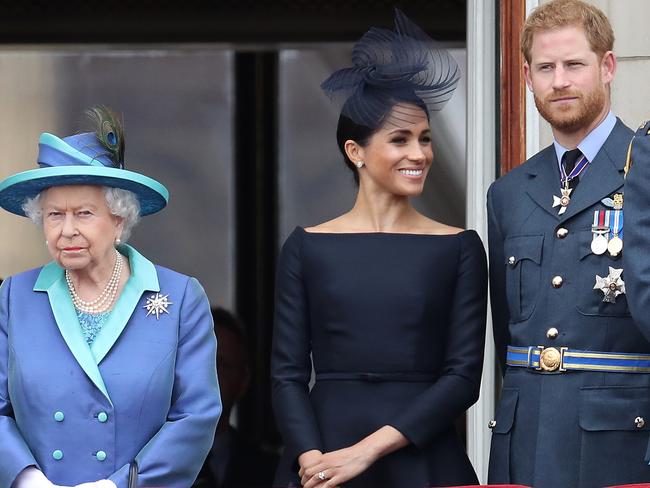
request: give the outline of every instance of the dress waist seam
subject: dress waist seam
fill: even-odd
[[[315,374],[316,381],[356,381],[379,382],[435,382],[438,377],[436,374],[423,372],[323,372]]]

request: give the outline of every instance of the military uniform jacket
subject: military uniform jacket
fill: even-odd
[[[504,371],[503,388],[493,428],[489,483],[519,483],[539,488],[598,487],[622,483],[650,481],[647,450],[650,424],[650,374],[572,371],[545,373],[525,368],[505,366],[506,346],[538,346],[607,352],[650,353],[650,344],[632,319],[625,294],[612,303],[603,302],[604,293],[594,288],[596,276],[607,277],[610,268],[624,268],[621,256],[597,255],[591,252],[593,211],[609,209],[600,200],[624,191],[624,168],[628,145],[634,133],[618,119],[613,130],[581,179],[564,214],[558,216],[558,208],[552,208],[553,195],[559,195],[560,182],[557,158],[552,145],[494,183],[488,193],[490,281],[494,333],[498,356]]]
[[[128,256],[132,273],[107,321],[90,348],[85,341],[67,287],[62,269],[55,263],[8,278],[2,285],[0,296],[0,487],[8,488],[25,467],[36,464],[54,484],[69,486],[109,477],[120,488],[126,488],[130,463],[136,459],[139,468],[138,486],[187,488],[193,483],[210,448],[221,409],[216,372],[216,344],[208,300],[197,280],[154,265],[127,245],[120,250]],[[158,292],[169,297],[168,313],[160,309],[147,315],[147,300]]]

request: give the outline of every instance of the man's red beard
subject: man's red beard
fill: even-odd
[[[605,105],[607,95],[604,87],[600,87],[586,94],[576,91],[562,90],[564,91],[555,91],[549,95],[543,100],[537,96],[534,96],[536,107],[543,118],[548,121],[553,128],[569,133],[575,132],[589,126],[601,113]],[[559,104],[555,104],[551,101],[556,99],[573,97],[577,98],[572,104],[564,106]]]

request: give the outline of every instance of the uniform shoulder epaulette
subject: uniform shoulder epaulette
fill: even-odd
[[[650,120],[645,122],[638,128],[629,144],[627,152],[626,163],[624,169],[625,177],[627,175],[632,165],[635,158],[634,151],[635,141],[640,138],[650,137]]]
[[[636,135],[643,135],[650,136],[650,120],[648,120],[642,124],[637,131]]]

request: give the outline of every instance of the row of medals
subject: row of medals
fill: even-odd
[[[601,201],[605,206],[611,208],[607,225],[598,225],[603,210],[595,210],[594,223],[592,230],[593,237],[590,250],[596,255],[602,255],[608,252],[612,257],[616,257],[623,251],[623,241],[618,234],[623,230],[616,224],[623,216],[623,193],[617,193],[610,198],[606,198]],[[594,289],[602,291],[604,295],[603,302],[610,303],[615,303],[617,295],[625,294],[625,284],[621,277],[623,269],[615,269],[610,266],[608,275],[603,279],[597,274]],[[561,191],[561,197],[553,196],[553,208],[560,207],[558,214],[562,215],[567,209],[570,202],[570,196],[572,189],[568,188],[568,179]],[[610,224],[612,220],[616,221],[613,233]],[[609,233],[613,234],[611,238]]]
[[[612,229],[611,225],[600,226],[595,223],[592,227],[592,232],[593,236],[591,244],[591,251],[597,255],[603,255],[606,251],[613,257],[617,257],[623,249],[623,241],[619,235],[622,230],[617,228]],[[621,217],[622,217],[623,199],[623,194],[616,193],[611,199],[607,199],[603,203],[614,208],[610,215],[610,222],[606,222],[607,225]],[[599,214],[606,212],[595,210],[595,222],[599,221]]]
[[[606,251],[613,257],[619,256],[623,249],[623,241],[621,237],[623,222],[623,194],[618,193],[609,198],[605,198],[601,202],[613,210],[594,210],[594,223],[592,227],[592,234],[591,251],[597,255],[603,255]],[[626,293],[625,284],[622,278],[623,268],[617,269],[610,266],[608,275],[602,278],[597,274],[594,289],[599,290],[604,294],[603,303],[615,303],[618,296]]]
[[[622,229],[615,229],[611,238],[609,237],[612,230],[610,225],[600,226],[595,223],[592,227],[593,238],[591,245],[591,251],[597,255],[601,255],[607,252],[613,257],[619,256],[623,248],[623,241],[619,235]],[[570,194],[572,190],[567,187],[561,189],[562,197],[553,196],[553,207],[560,207],[558,214],[562,215],[566,210],[570,202]],[[622,217],[623,207],[623,194],[617,193],[612,196],[612,198],[607,198],[602,201],[606,206],[613,208],[613,212],[620,212],[619,217]],[[595,211],[595,222],[598,222],[599,210]],[[615,213],[611,213],[610,220],[614,220]]]

